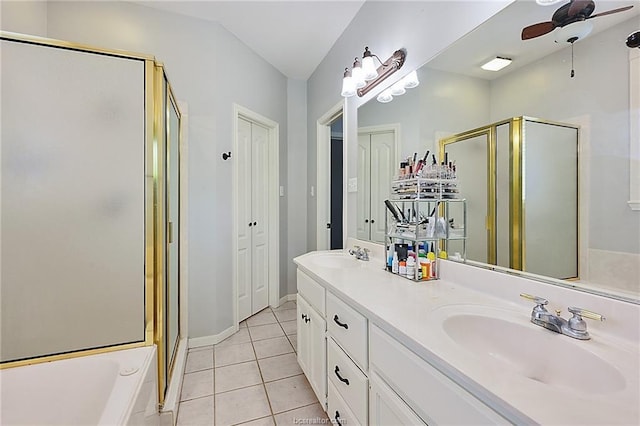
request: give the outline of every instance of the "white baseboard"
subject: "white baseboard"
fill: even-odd
[[[238,331],[239,327],[235,324],[217,335],[213,335],[194,338],[189,338],[188,345],[189,348],[193,348],[214,345],[222,341],[233,334]]]
[[[280,299],[279,303],[278,307],[279,306],[289,301],[295,301],[296,299],[296,294],[288,294],[290,295],[286,295],[281,298]]]

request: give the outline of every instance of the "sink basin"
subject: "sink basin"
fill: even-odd
[[[322,254],[318,255],[313,258],[313,263],[319,266],[332,269],[353,268],[360,266],[362,261],[359,261],[352,256],[344,253],[331,253],[329,254]]]
[[[496,315],[464,312],[448,315],[442,322],[443,331],[459,346],[465,350],[469,351],[469,355],[479,357],[492,363],[497,362],[500,368],[508,369],[531,380],[560,387],[570,388],[576,392],[601,394],[615,392],[625,388],[625,378],[613,365],[581,346],[595,343],[591,341],[580,341],[546,330],[528,322],[527,317],[505,319],[503,312],[497,310]]]

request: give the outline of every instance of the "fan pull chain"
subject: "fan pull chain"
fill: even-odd
[[[571,65],[572,67],[570,77],[573,78],[574,78],[575,74],[574,65],[574,44],[572,41],[571,46],[571,60],[572,64]]]

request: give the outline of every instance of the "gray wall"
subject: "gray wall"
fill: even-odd
[[[324,114],[341,101],[340,93],[342,70],[353,63],[353,58],[362,54],[365,46],[384,60],[397,49],[403,47],[407,49],[407,58],[403,68],[387,80],[390,85],[412,70],[417,68],[452,43],[510,3],[509,0],[490,1],[370,1],[365,3],[342,35],[337,41],[308,81],[308,145],[307,194],[311,186],[316,186],[316,149],[316,122]],[[363,98],[354,97],[347,98],[345,106],[345,135],[347,147],[347,179],[357,177],[356,160],[357,142],[357,106],[378,94],[376,89]],[[309,251],[315,249],[317,221],[316,198],[307,195],[308,219],[307,239]],[[345,208],[348,217],[346,233],[350,236],[355,236],[356,193],[348,193]]]
[[[292,82],[289,89],[286,77],[218,24],[153,9],[141,5],[123,2],[53,2],[28,5],[2,2],[2,29],[38,35],[107,48],[152,54],[164,64],[178,101],[187,102],[189,109],[189,237],[189,337],[203,337],[217,334],[232,326],[231,214],[232,206],[230,179],[232,171],[231,162],[221,160],[221,153],[232,149],[232,104],[236,103],[280,123],[280,184],[287,186],[289,110],[296,114],[305,109],[305,91],[300,82]],[[288,284],[289,245],[299,247],[304,244],[304,231],[291,236],[297,244],[289,244],[287,204],[293,197],[285,191],[285,196],[280,198],[280,272],[280,296],[293,292],[296,283]],[[295,148],[300,156],[304,155],[304,129],[298,125],[291,129],[296,135]],[[305,205],[305,199],[298,193],[297,205]],[[298,228],[304,230],[305,224],[298,222]]]

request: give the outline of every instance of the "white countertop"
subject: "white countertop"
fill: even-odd
[[[318,257],[337,254],[333,252],[313,252],[297,257],[294,261],[300,269],[333,293],[347,302],[371,321],[513,423],[520,424],[576,424],[585,425],[640,424],[640,353],[637,340],[631,340],[603,332],[604,327],[590,327],[591,340],[580,341],[549,331],[530,323],[531,303],[520,298],[521,284],[505,289],[502,294],[495,289],[483,291],[458,283],[455,271],[470,266],[444,262],[441,280],[416,283],[383,270],[383,259],[374,257],[370,262],[357,261],[357,267],[329,268],[317,262]],[[569,368],[580,368],[580,363],[554,358],[554,351],[557,345],[575,344],[595,357],[606,360],[615,369],[610,372],[622,375],[620,386],[601,387],[591,379],[589,370],[580,375],[580,383],[572,383],[572,388],[553,383],[553,377],[544,377],[547,369],[523,373],[511,368],[505,368],[504,363],[478,356],[460,346],[442,330],[442,320],[452,313],[463,311],[504,318],[540,333],[545,347],[527,347],[534,355],[547,358],[550,365],[560,361]],[[543,296],[550,290],[539,283],[527,282],[524,289],[535,293],[539,284]],[[478,275],[482,281],[496,272],[471,269],[463,272]],[[581,302],[591,302],[590,309],[599,299],[587,299],[590,295],[579,295]],[[637,307],[625,307],[627,314],[635,318]],[[616,310],[615,302],[604,301],[612,305],[609,310]],[[498,280],[505,280],[504,274],[499,274]],[[526,341],[513,344],[527,345]],[[633,327],[639,328],[637,320]]]

